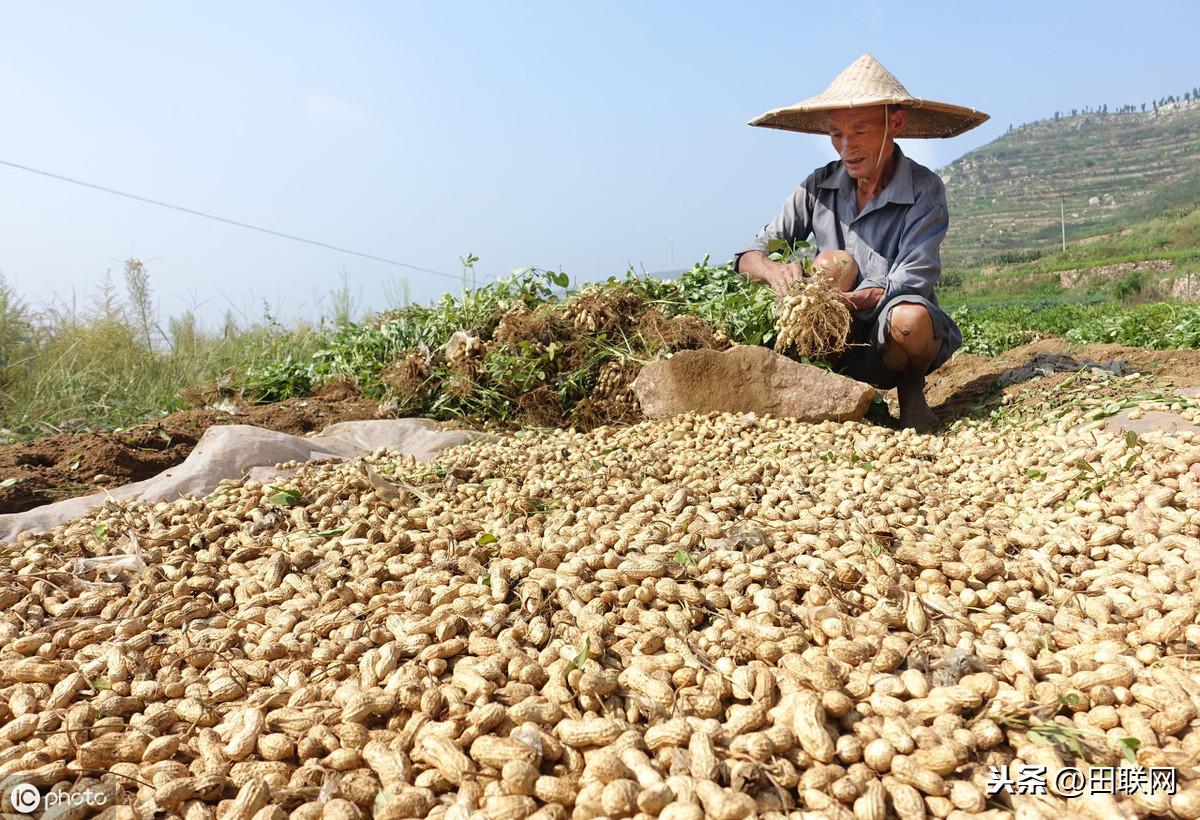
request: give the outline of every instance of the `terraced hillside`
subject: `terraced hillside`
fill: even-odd
[[[1087,114],[1027,124],[941,169],[954,222],[943,252],[948,267],[972,267],[991,261],[1012,261],[1036,252],[1059,251],[1061,242],[1060,195],[1065,213],[1067,242],[1152,217],[1170,207],[1200,202],[1200,104],[1194,101],[1174,103],[1149,113]]]

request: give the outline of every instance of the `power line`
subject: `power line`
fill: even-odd
[[[454,280],[461,281],[461,277],[443,272],[369,254],[318,241],[305,238],[231,219],[137,195],[0,159],[0,165],[6,166],[137,201],[185,213],[283,238],[348,254],[395,266],[402,267]]]

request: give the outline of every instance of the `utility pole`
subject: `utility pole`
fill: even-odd
[[[1062,230],[1062,249],[1064,253],[1067,248],[1066,242],[1065,223],[1065,200],[1064,195],[1060,193],[1060,215]]]

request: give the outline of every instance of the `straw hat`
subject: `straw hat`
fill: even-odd
[[[908,112],[906,126],[893,136],[900,138],[940,138],[956,136],[985,122],[990,116],[974,109],[915,97],[909,93],[894,75],[869,54],[864,54],[838,75],[824,92],[786,107],[772,110],[750,121],[750,125],[825,135],[828,127],[827,112],[831,110],[889,104],[905,106]]]

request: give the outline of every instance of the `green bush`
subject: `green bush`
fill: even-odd
[[[1136,270],[1130,272],[1115,284],[1113,288],[1113,294],[1116,299],[1123,302],[1127,300],[1131,297],[1141,292],[1147,281],[1146,275],[1142,271]]]

